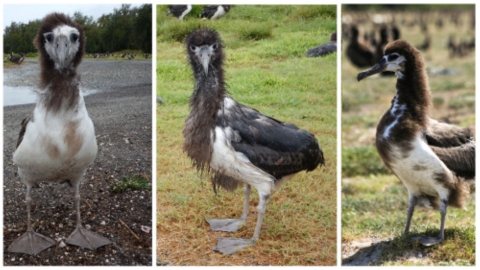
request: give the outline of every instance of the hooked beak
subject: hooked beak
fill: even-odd
[[[200,61],[204,69],[205,75],[208,75],[208,69],[210,61],[211,55],[210,48],[207,46],[203,46],[205,47],[200,48],[199,55]]]
[[[65,68],[66,58],[67,54],[67,50],[69,43],[69,41],[67,37],[65,36],[60,36],[55,42],[55,49],[58,62],[60,68]]]
[[[387,67],[387,62],[386,57],[383,57],[376,65],[369,69],[359,73],[357,76],[357,80],[360,81],[365,78],[381,72],[385,70]]]

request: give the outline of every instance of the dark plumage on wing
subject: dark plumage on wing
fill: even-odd
[[[313,57],[324,56],[328,54],[333,53],[337,51],[337,37],[336,32],[335,32],[331,34],[330,41],[315,48],[313,48],[307,51],[306,56],[309,57]]]

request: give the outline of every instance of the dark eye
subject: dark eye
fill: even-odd
[[[400,56],[397,54],[393,54],[388,56],[388,61],[392,61],[398,58]]]
[[[47,33],[49,34],[45,34],[45,38],[49,43],[53,42],[53,34],[51,33]]]
[[[79,39],[79,35],[75,33],[72,33],[70,36],[70,38],[71,42],[75,42]]]
[[[194,45],[190,46],[190,48],[193,52],[194,51],[196,50],[196,46],[192,46]]]
[[[215,51],[218,47],[218,44],[216,43],[212,45],[212,47]]]

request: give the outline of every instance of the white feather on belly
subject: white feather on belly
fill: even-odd
[[[244,154],[235,151],[231,145],[230,141],[227,137],[224,129],[220,127],[216,127],[212,133],[212,137],[215,133],[215,141],[213,141],[213,151],[210,166],[213,169],[231,177],[243,183],[252,185],[258,190],[260,194],[267,195],[272,193],[275,189],[274,180],[275,180],[273,176],[263,171],[252,164]]]
[[[83,98],[81,98],[76,111],[71,111],[47,112],[42,106],[38,105],[35,109],[33,115],[33,122],[29,122],[22,141],[14,153],[13,160],[18,167],[19,174],[24,182],[34,183],[40,181],[61,181],[67,179],[75,181],[83,175],[89,165],[93,163],[97,152],[97,147],[93,123],[89,117],[83,102]],[[68,125],[75,122],[75,127],[74,135],[82,140],[75,145],[74,152],[66,141],[65,137],[68,130]]]
[[[392,148],[392,155],[391,168],[404,184],[408,190],[410,194],[417,196],[424,194],[432,196],[438,196],[442,199],[448,199],[449,191],[434,178],[435,174],[440,174],[445,173],[449,179],[449,181],[453,181],[453,175],[441,160],[436,156],[422,137],[422,133],[418,133],[412,143],[412,149],[405,158],[401,148],[394,146]]]
[[[214,20],[220,17],[221,17],[226,14],[225,9],[224,10],[223,6],[218,6],[217,10],[214,14],[211,19]]]

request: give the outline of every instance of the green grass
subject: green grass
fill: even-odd
[[[384,174],[389,172],[388,168],[384,165],[376,150],[375,146],[358,146],[354,147],[344,148],[342,152],[342,175],[345,177],[350,177],[358,175]]]
[[[129,177],[124,177],[121,182],[111,184],[111,188],[112,192],[117,193],[122,193],[129,189],[132,190],[149,190],[151,189],[151,185],[149,180],[142,176],[131,176]]]
[[[406,210],[408,206],[408,197],[406,189],[394,175],[381,175],[377,176],[357,177],[345,179],[342,184],[342,243],[364,242],[368,243],[373,240],[389,240],[385,242],[380,241],[357,252],[352,259],[364,256],[377,248],[382,251],[378,254],[377,265],[439,265],[448,264],[455,265],[462,264],[475,265],[475,196],[471,195],[467,201],[466,210],[449,207],[447,210],[445,240],[437,246],[429,247],[424,247],[403,234],[406,222]],[[434,236],[438,234],[440,221],[439,213],[435,210],[426,210],[417,206],[414,213],[410,230],[411,236],[424,235]],[[418,254],[422,254],[424,260],[418,259]]]
[[[388,171],[375,151],[375,136],[377,124],[384,112],[388,110],[395,93],[396,78],[390,77],[373,76],[360,82],[356,80],[357,74],[364,69],[355,68],[346,57],[342,54],[342,224],[342,255],[345,263],[353,259],[376,257],[374,265],[475,265],[475,194],[467,200],[466,210],[448,207],[446,222],[446,240],[437,246],[426,248],[403,235],[406,221],[406,210],[408,206],[408,195],[406,189],[397,177]],[[453,69],[454,75],[428,76],[434,105],[430,113],[431,117],[440,120],[447,118],[454,124],[466,127],[475,125],[475,58],[473,54],[463,58],[450,58],[446,46],[449,35],[468,37],[475,34],[468,26],[470,15],[462,14],[463,26],[459,27],[447,23],[441,30],[432,25],[439,13],[428,13],[429,32],[432,37],[432,46],[428,51],[422,52],[429,75],[435,70]],[[411,231],[413,235],[435,235],[439,232],[439,211],[427,210],[417,207],[413,217]],[[413,44],[420,44],[424,37],[418,26],[410,28],[400,25],[402,38]],[[417,18],[420,13],[408,12],[400,12],[395,15],[398,22]],[[371,30],[374,25],[366,20],[361,25],[362,29]],[[343,49],[348,45],[347,39],[343,39]],[[344,16],[357,14],[346,12]],[[377,11],[379,15],[387,12]]]
[[[232,7],[232,11],[218,21],[200,21],[197,17],[187,15],[183,22],[171,17],[166,17],[166,6],[157,6],[157,93],[165,102],[157,107],[157,255],[162,262],[172,265],[336,265],[336,67],[336,53],[320,58],[311,59],[304,57],[307,50],[329,40],[330,34],[336,30],[335,6],[326,7],[317,6],[310,13],[302,6],[239,6]],[[227,89],[234,99],[263,113],[283,121],[292,123],[315,134],[323,150],[327,165],[308,173],[302,172],[286,183],[272,197],[268,204],[259,241],[256,245],[227,258],[212,251],[218,237],[236,237],[251,238],[256,221],[258,198],[256,191],[251,195],[248,222],[234,234],[210,232],[204,217],[222,217],[237,218],[241,215],[243,192],[240,188],[233,193],[221,191],[215,196],[208,178],[197,173],[182,150],[183,138],[181,133],[184,121],[189,111],[188,100],[194,88],[194,82],[191,69],[188,65],[183,39],[190,30],[205,26],[217,29],[225,44],[226,61],[225,65]]]

